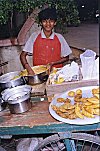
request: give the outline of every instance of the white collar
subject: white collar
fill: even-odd
[[[42,29],[41,34],[42,39],[43,38],[47,38],[46,37],[44,33]],[[50,35],[49,39],[54,39],[54,32],[52,32],[51,37]]]

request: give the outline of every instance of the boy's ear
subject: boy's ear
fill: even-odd
[[[42,26],[42,22],[40,22],[41,27]]]
[[[56,25],[58,23],[55,21],[54,25]]]

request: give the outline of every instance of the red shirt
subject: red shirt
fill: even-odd
[[[50,39],[44,38],[41,37],[41,34],[39,34],[36,39],[33,46],[33,51],[34,49],[33,54],[33,59],[34,57],[33,62],[33,63],[35,66],[40,65],[45,65],[52,62],[55,62],[61,59],[61,44],[57,36],[55,35],[54,34],[54,39]],[[57,67],[62,67],[62,64],[58,64],[60,65],[54,65]]]

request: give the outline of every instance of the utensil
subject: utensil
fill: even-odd
[[[64,98],[64,99],[68,98],[71,99],[71,103],[73,104],[75,103],[73,97],[69,97],[68,94],[69,91],[74,91],[75,93],[77,89],[81,89],[82,91],[82,96],[85,98],[92,97],[92,89],[96,89],[99,87],[97,86],[88,86],[84,87],[80,87],[73,89],[70,90],[60,94],[61,95],[58,95],[52,99],[52,101],[49,106],[49,111],[52,116],[56,119],[61,122],[68,123],[68,124],[83,125],[90,124],[99,123],[100,119],[100,116],[99,115],[95,115],[95,117],[93,118],[84,117],[84,119],[78,118],[74,119],[70,119],[62,117],[55,112],[52,107],[53,105],[54,107],[54,105],[59,107],[59,105],[60,107],[62,103],[57,102],[58,97],[59,98]]]
[[[3,101],[2,97],[0,95],[0,111],[4,110],[6,107],[7,103]]]
[[[32,89],[31,86],[25,85],[21,86],[18,86],[13,88],[7,89],[1,92],[2,98],[5,102],[8,102],[8,105],[11,113],[16,113],[14,114],[18,113],[22,113],[27,111],[31,108],[32,104],[30,100],[30,94]]]
[[[16,87],[17,86],[26,84],[25,78],[19,75],[20,73],[20,71],[17,71],[13,72],[7,73],[1,76],[0,77],[0,91],[2,91],[8,88]]]
[[[32,106],[32,104],[30,100],[30,94],[26,94],[22,96],[20,97],[22,98],[20,98],[16,100],[17,99],[13,100],[9,100],[8,103],[11,114],[12,113],[18,114],[16,113],[22,113],[28,111]],[[18,97],[19,97],[19,96],[18,95]]]
[[[25,79],[27,84],[32,85],[40,84],[47,81],[49,75],[47,74],[49,73],[44,72],[43,73],[32,75],[34,76],[28,75],[29,76],[24,76]]]
[[[38,73],[34,75],[28,75],[22,77],[24,77],[27,84],[32,85],[40,84],[46,82],[49,76],[49,66],[48,65],[43,67],[46,67],[46,70],[40,73]],[[39,66],[32,67],[33,71],[34,69],[35,71],[36,67],[38,68]],[[41,64],[40,68],[42,66]]]

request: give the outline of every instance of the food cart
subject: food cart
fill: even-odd
[[[55,117],[50,111],[51,103],[52,102],[47,100],[49,100],[49,96],[55,94],[59,97],[60,97],[62,93],[64,96],[66,91],[68,94],[68,91],[73,90],[77,88],[82,88],[83,92],[84,91],[84,87],[89,89],[89,87],[97,88],[98,86],[98,80],[94,79],[90,80],[78,81],[70,82],[66,82],[61,84],[53,85],[49,85],[48,82],[50,81],[47,81],[46,86],[47,95],[37,96],[33,97],[33,95],[31,95],[31,99],[32,105],[31,109],[26,112],[19,114],[11,114],[9,110],[9,108],[7,108],[1,112],[0,113],[0,135],[27,135],[31,134],[34,136],[38,135],[49,134],[51,135],[60,133],[65,132],[81,132],[96,131],[100,131],[99,114],[97,119],[95,122],[95,116],[93,121],[89,120],[91,122],[88,122],[88,120],[80,119],[78,124],[77,121],[73,122],[68,122],[71,120],[66,121]],[[55,97],[51,99],[54,101]],[[56,94],[59,93],[59,95]],[[82,123],[80,122],[83,121]]]

